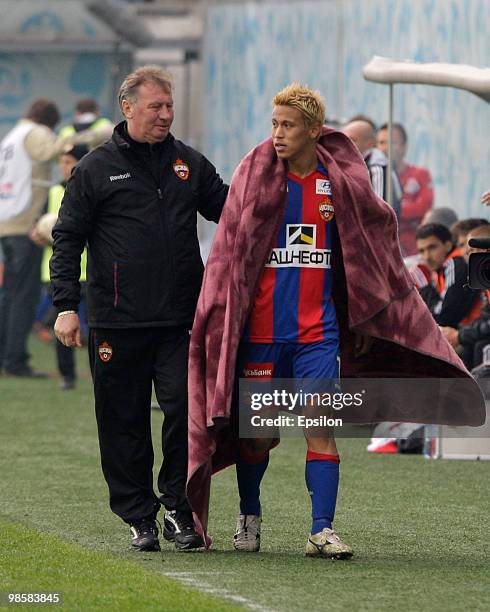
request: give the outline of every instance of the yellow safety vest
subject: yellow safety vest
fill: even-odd
[[[58,214],[62,201],[64,195],[65,189],[60,183],[50,188],[49,192],[47,213]],[[53,252],[51,246],[46,246],[44,250],[41,271],[41,280],[46,283],[50,281],[50,277],[49,262]],[[86,281],[87,255],[86,247],[81,256],[81,268],[80,281]]]
[[[76,133],[75,129],[73,125],[67,125],[60,129],[59,137],[63,138],[64,137],[71,136]],[[108,118],[100,117],[87,129],[97,129],[105,125],[111,124],[111,122]]]

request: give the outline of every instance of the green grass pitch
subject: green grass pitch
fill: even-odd
[[[34,381],[0,377],[0,592],[62,592],[64,610],[210,610],[341,611],[489,610],[490,462],[430,461],[418,456],[371,456],[365,450],[367,440],[340,440],[341,484],[335,525],[342,537],[354,547],[355,555],[349,562],[305,558],[303,553],[309,527],[309,501],[304,482],[305,442],[288,438],[274,451],[262,486],[263,522],[262,549],[258,554],[235,553],[231,544],[237,509],[237,495],[233,468],[217,476],[213,481],[210,530],[215,542],[209,553],[177,554],[170,545],[162,541],[162,553],[135,553],[129,549],[129,529],[109,511],[106,487],[100,470],[92,393],[85,352],[77,352],[80,379],[76,391],[60,392],[57,379]],[[54,372],[54,349],[31,339],[34,366]],[[160,414],[153,413],[155,446],[158,450]]]

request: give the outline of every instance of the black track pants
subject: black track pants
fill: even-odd
[[[5,256],[5,275],[3,288],[0,288],[0,371],[2,366],[14,372],[27,366],[29,358],[27,347],[28,336],[33,324],[34,316],[39,299],[41,286],[40,274],[42,254],[42,249],[35,245],[27,236],[20,235],[0,238],[1,245]]]
[[[162,428],[162,443],[164,458],[158,479],[158,486],[163,504],[169,509],[190,510],[185,495],[187,471],[187,378],[189,335],[187,328],[102,329],[96,328],[90,331],[89,351],[94,390],[102,469],[109,488],[111,510],[127,522],[155,515],[161,503],[154,493],[152,471],[154,458],[150,422],[152,380],[154,384],[156,396],[165,416]]]

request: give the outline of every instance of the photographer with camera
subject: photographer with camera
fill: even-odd
[[[441,327],[441,330],[450,344],[459,352],[467,368],[472,369],[482,364],[485,346],[490,345],[490,283],[486,282],[489,278],[485,279],[485,267],[490,265],[490,255],[487,248],[479,248],[471,245],[470,241],[475,240],[481,242],[488,241],[490,247],[490,225],[486,224],[471,230],[468,236],[468,252],[470,257],[469,278],[471,287],[485,289],[482,294],[484,304],[479,317],[469,324],[461,326],[457,329],[450,327]],[[480,257],[476,260],[470,256],[477,253],[485,253],[486,257]]]
[[[449,228],[453,237],[453,241],[468,265],[469,253],[468,236],[473,230],[483,225],[488,225],[489,223],[485,218],[466,218],[453,223]]]

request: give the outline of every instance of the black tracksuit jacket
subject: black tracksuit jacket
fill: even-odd
[[[197,211],[209,220],[218,221],[228,190],[213,166],[203,155],[169,135],[164,142],[153,146],[133,141],[127,134],[126,125],[123,121],[115,129],[111,140],[92,151],[78,163],[68,183],[56,226],[53,231],[53,256],[50,263],[54,305],[60,310],[77,309],[80,289],[78,280],[80,255],[87,241],[88,247],[88,277],[87,288],[88,322],[91,327],[120,328],[191,325],[202,281],[203,269],[197,234]]]

